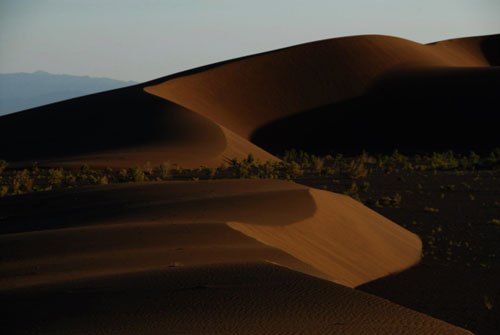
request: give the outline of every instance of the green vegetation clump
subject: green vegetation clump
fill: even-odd
[[[135,182],[142,182],[146,181],[146,175],[143,169],[139,167],[134,167],[136,168],[132,168],[128,169],[128,175],[130,179],[130,181]]]
[[[427,206],[425,208],[424,206],[424,210],[425,212],[434,213],[438,213],[439,211],[439,209]]]
[[[108,168],[102,169],[94,169],[85,164],[78,170],[55,168],[48,169],[39,167],[35,162],[30,169],[17,169],[10,166],[6,161],[0,160],[0,197],[36,191],[46,191],[61,188],[131,182],[178,180],[202,180],[226,178],[241,178],[298,180],[323,176],[338,180],[346,178],[353,182],[346,193],[358,199],[360,191],[367,192],[371,184],[365,179],[370,175],[389,174],[402,171],[453,171],[457,174],[462,174],[466,171],[476,171],[478,176],[472,180],[478,181],[480,177],[477,171],[488,169],[500,169],[500,147],[483,157],[473,152],[465,155],[458,155],[451,151],[426,155],[407,156],[396,150],[392,154],[372,156],[365,152],[353,157],[347,157],[340,154],[320,156],[297,150],[286,151],[279,161],[260,162],[251,154],[242,159],[233,159],[218,167],[201,167],[194,169],[185,169],[179,166],[164,163],[153,167],[148,161],[144,165],[129,169],[113,170]],[[401,194],[390,197],[383,197],[373,202],[375,206],[389,206],[398,207],[401,202]],[[457,191],[456,185],[443,185],[443,191]],[[470,185],[464,183],[460,184],[467,190],[471,189]],[[418,189],[423,192],[422,184],[417,184]],[[400,180],[404,182],[404,177],[400,176]]]
[[[402,198],[401,194],[397,193],[395,195],[391,197],[389,196],[385,196],[379,199],[376,204],[378,204],[379,207],[388,206],[399,208],[400,207],[402,202]]]
[[[0,160],[0,176],[6,168],[7,168],[8,164],[6,161],[2,160]]]

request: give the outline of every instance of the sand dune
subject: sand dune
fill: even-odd
[[[35,194],[4,199],[0,204],[2,216],[0,291],[3,305],[9,306],[3,328],[14,334],[100,333],[140,334],[179,333],[250,334],[266,332],[358,334],[362,333],[385,334],[404,333],[459,334],[467,332],[443,322],[338,284],[353,286],[404,268],[419,260],[421,244],[417,237],[351,199],[284,181],[234,181],[176,182],[120,185]]]
[[[3,159],[29,165],[34,161],[38,161],[41,166],[71,166],[78,167],[85,163],[97,167],[112,167],[116,168],[143,165],[148,161],[155,165],[167,162],[185,167],[218,166],[229,159],[246,157],[250,153],[262,160],[275,160],[273,156],[210,120],[175,104],[148,94],[146,94],[140,85],[82,97],[0,117],[0,152]]]
[[[314,42],[215,64],[157,79],[143,84],[66,101],[6,116],[0,118],[0,152],[3,159],[28,164],[35,160],[46,166],[64,165],[77,166],[86,163],[95,166],[123,167],[141,165],[148,161],[155,165],[166,161],[186,167],[217,166],[228,159],[245,157],[249,153],[262,160],[277,159],[260,148],[280,152],[284,145],[313,149],[323,146],[329,150],[348,150],[351,139],[346,139],[341,131],[337,137],[309,139],[313,146],[293,142],[293,138],[302,137],[306,142],[309,136],[297,136],[302,131],[309,131],[313,134],[331,133],[333,128],[356,134],[365,142],[371,138],[352,123],[372,117],[365,123],[382,130],[390,144],[380,143],[383,148],[403,141],[391,129],[401,127],[400,115],[413,104],[396,102],[372,88],[384,86],[388,78],[398,78],[395,84],[387,88],[411,86],[414,78],[403,74],[417,71],[431,83],[435,68],[443,69],[438,90],[419,86],[396,91],[414,99],[421,97],[419,107],[434,116],[438,115],[437,130],[451,122],[443,115],[458,108],[466,119],[484,120],[484,113],[475,117],[470,109],[480,111],[497,102],[490,92],[500,80],[499,71],[490,66],[498,63],[498,36],[490,36],[458,39],[425,45],[394,37],[369,35],[340,38]],[[445,71],[465,68],[476,70],[480,87],[469,81],[468,75],[457,81]],[[288,118],[300,115],[308,115],[303,121],[307,126],[297,130]],[[491,112],[479,126],[491,126],[499,118]],[[328,118],[318,122],[315,111],[320,108],[328,108]],[[467,130],[467,121],[452,125],[460,134]],[[479,146],[491,142],[490,137],[477,139],[470,147]],[[407,141],[415,143],[420,141],[418,134],[407,134]],[[397,106],[380,114],[380,108],[388,104]],[[470,139],[491,132],[475,130]],[[419,111],[412,110],[403,115],[417,116]],[[368,103],[355,104],[358,98],[367,99]],[[379,111],[375,118],[367,106]],[[385,100],[380,106],[371,101]],[[439,131],[429,133],[439,137]],[[441,142],[437,137],[432,143]]]
[[[294,183],[279,181],[226,180],[202,182],[176,182],[120,185],[10,198],[0,203],[0,207],[5,216],[0,229],[5,234],[0,237],[3,260],[1,271],[0,287],[6,288],[121,272],[132,272],[147,268],[165,267],[177,264],[184,266],[232,262],[267,261],[347,286],[353,287],[404,269],[418,262],[421,254],[421,244],[419,238],[348,197],[308,188]],[[23,211],[26,206],[33,208],[29,212]]]
[[[146,91],[177,103],[212,119],[248,139],[257,128],[275,120],[289,116],[295,113],[346,100],[362,95],[377,77],[391,71],[412,68],[447,67],[483,67],[491,65],[478,48],[482,38],[449,41],[430,45],[424,45],[398,38],[385,36],[355,36],[314,42],[262,54],[223,64],[200,72],[171,79],[155,85],[146,87]]]

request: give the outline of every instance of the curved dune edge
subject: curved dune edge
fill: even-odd
[[[421,257],[422,244],[417,235],[411,233],[349,197],[329,192],[313,189],[309,191],[317,207],[315,214],[297,223],[284,226],[277,226],[255,225],[236,222],[229,222],[229,226],[263,243],[282,250],[327,275],[330,280],[349,287],[354,287],[393,273],[401,271],[419,262]]]
[[[143,91],[142,85],[138,85],[60,102],[21,112],[0,117],[0,158],[8,161],[12,167],[29,167],[36,161],[42,167],[59,167],[78,168],[84,164],[97,168],[124,168],[142,166],[148,162],[154,166],[167,162],[184,168],[217,167],[231,159],[242,159],[251,153],[256,158],[263,161],[275,161],[277,158],[221,126],[209,118]]]
[[[175,143],[157,144],[128,148],[112,151],[106,151],[90,154],[66,157],[59,159],[42,160],[38,165],[42,167],[51,167],[78,168],[85,164],[95,168],[124,168],[142,166],[148,163],[155,166],[165,163],[184,168],[218,167],[234,159],[240,160],[246,158],[251,154],[260,161],[278,161],[278,158],[225,128],[214,123],[213,126],[219,130],[211,137]],[[18,162],[10,165],[17,167],[31,166],[32,162]]]
[[[222,180],[202,182],[175,182],[121,185],[34,195],[0,203],[0,208],[7,218],[2,224],[0,251],[4,257],[0,270],[1,276],[0,287],[4,289],[83,278],[172,266],[188,266],[218,263],[260,261],[270,262],[347,286],[353,287],[409,267],[418,262],[421,252],[421,242],[416,236],[348,197],[314,189],[284,181],[257,180]],[[25,206],[30,206],[33,210],[24,214]]]
[[[0,117],[0,158],[11,162],[13,167],[26,167],[37,161],[40,166],[53,167],[59,166],[76,167],[87,164],[93,167],[126,168],[150,163],[156,165],[166,162],[188,168],[196,168],[202,166],[215,167],[230,159],[246,157],[250,152],[261,161],[278,159],[248,141],[257,130],[275,121],[320,107],[362,96],[380,79],[394,73],[416,70],[424,72],[433,69],[468,68],[472,69],[487,68],[499,61],[494,50],[499,36],[485,36],[444,41],[425,45],[395,37],[372,35],[337,38],[309,43],[205,66],[129,87],[68,100]],[[486,52],[485,42],[490,42],[490,53]]]
[[[487,37],[467,38],[440,42],[430,45],[425,45],[395,37],[372,35],[364,35],[331,39],[299,45],[214,65],[206,69],[172,78],[161,79],[143,89],[147,92],[176,103],[211,119],[246,139],[258,128],[273,121],[301,112],[337,102],[351,99],[362,95],[378,77],[392,71],[403,69],[420,69],[442,67],[490,67],[489,63],[482,51],[480,45]]]
[[[122,334],[181,332],[205,332],[225,334],[279,332],[288,329],[292,332],[355,334],[394,334],[402,331],[429,334],[469,334],[465,330],[347,287],[412,265],[420,254],[420,242],[416,236],[347,197],[313,189],[290,182],[271,180],[221,180],[198,182],[173,182],[113,185],[33,194],[3,199],[0,209],[4,216],[0,228],[0,290],[4,303],[10,306],[4,329],[16,329],[17,333],[55,334],[62,328],[66,332],[95,333],[97,329]],[[12,322],[22,316],[25,322]]]

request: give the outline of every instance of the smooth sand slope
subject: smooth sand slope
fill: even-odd
[[[28,195],[4,199],[0,204],[2,219],[0,242],[2,261],[0,268],[0,293],[3,306],[9,306],[4,327],[12,334],[103,333],[133,334],[190,333],[238,334],[277,333],[402,334],[406,333],[457,334],[466,332],[445,323],[349,288],[401,269],[420,260],[421,247],[419,238],[349,198],[283,181],[229,181],[179,182],[118,185]]]
[[[5,160],[18,162],[18,165],[31,165],[33,161],[38,161],[41,166],[67,166],[78,167],[85,163],[95,167],[107,167],[118,168],[144,165],[148,161],[155,166],[167,162],[185,167],[217,166],[234,158],[244,158],[250,153],[262,160],[276,160],[273,156],[221,126],[206,118],[168,101],[143,92],[143,84],[132,87],[91,95],[0,117],[0,156]]]
[[[305,44],[215,64],[164,77],[144,84],[74,99],[6,116],[0,117],[0,154],[2,159],[28,164],[35,160],[46,166],[78,166],[84,163],[94,166],[125,167],[141,165],[149,161],[155,165],[166,161],[186,167],[216,166],[233,158],[242,158],[250,153],[262,160],[277,159],[267,152],[278,153],[284,149],[301,148],[310,151],[344,151],[366,149],[374,151],[390,151],[396,146],[409,151],[429,150],[452,149],[454,143],[465,150],[478,150],[500,145],[494,126],[500,119],[493,106],[498,105],[500,78],[500,40],[499,35],[451,40],[425,45],[394,37],[367,35],[332,39]],[[418,126],[407,127],[408,122]]]
[[[8,307],[3,314],[2,328],[10,334],[226,334],[434,334],[471,334],[464,330],[367,294],[270,264],[256,263],[245,264],[241,264],[166,269],[77,281],[31,288],[2,292],[2,304]]]
[[[484,38],[476,38],[441,42],[434,45],[425,45],[394,37],[369,35],[331,39],[296,46],[237,60],[196,73],[172,79],[153,86],[145,87],[146,91],[177,103],[212,119],[248,139],[256,129],[272,121],[297,113],[362,95],[378,77],[389,72],[415,68],[422,69],[440,67],[489,67],[490,64],[478,45]]]
[[[9,198],[0,203],[0,207],[4,217],[0,230],[8,234],[1,236],[3,257],[1,287],[21,286],[105,273],[129,272],[151,267],[175,265],[196,265],[224,262],[267,261],[353,287],[404,269],[419,262],[422,246],[418,237],[348,197],[314,189],[286,181],[226,180],[199,182],[176,182],[120,185]]]

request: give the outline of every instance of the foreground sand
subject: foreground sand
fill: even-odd
[[[28,334],[85,333],[155,334],[160,333],[342,333],[416,333],[455,334],[463,331],[445,323],[349,288],[403,269],[419,261],[421,249],[420,240],[414,235],[349,198],[283,181],[227,180],[199,182],[175,182],[115,185],[28,195],[4,199],[0,204],[2,215],[0,249],[3,256],[0,272],[0,290],[4,306],[9,306],[6,326],[10,333]]]
[[[303,274],[270,264],[240,264],[198,267],[183,267],[100,278],[91,280],[81,280],[52,285],[2,292],[2,305],[7,306],[2,327],[10,334],[469,334],[468,332],[373,296]]]
[[[7,233],[0,237],[3,260],[1,269],[0,287],[9,288],[108,274],[130,272],[160,267],[200,265],[218,263],[266,261],[352,287],[402,270],[419,262],[421,253],[421,243],[418,237],[348,197],[299,185],[291,182],[266,180],[220,180],[214,181],[125,184],[37,194],[8,198],[0,203],[3,218],[0,232]]]

